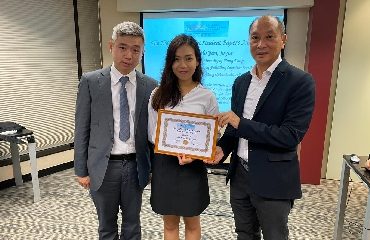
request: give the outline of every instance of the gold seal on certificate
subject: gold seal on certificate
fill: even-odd
[[[218,129],[218,123],[216,117],[209,115],[196,114],[184,112],[180,112],[160,109],[158,115],[155,144],[155,152],[158,153],[177,156],[178,153],[183,153],[195,159],[210,160],[214,159]]]

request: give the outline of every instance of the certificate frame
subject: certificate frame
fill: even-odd
[[[218,122],[217,117],[210,115],[199,114],[160,109],[158,112],[156,134],[154,152],[157,153],[176,156],[183,153],[192,158],[203,160],[214,160],[218,131]]]

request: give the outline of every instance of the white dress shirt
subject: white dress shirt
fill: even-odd
[[[218,104],[215,96],[213,92],[208,89],[204,88],[201,84],[198,84],[197,87],[193,88],[190,92],[186,94],[180,102],[173,108],[169,107],[165,107],[165,109],[169,110],[185,112],[199,114],[214,115],[219,113]],[[148,108],[148,140],[153,143],[155,142],[157,122],[157,111],[154,110],[151,103],[153,95],[157,88],[153,90],[150,98]]]
[[[125,85],[127,93],[128,102],[130,115],[129,117],[130,127],[130,137],[125,143],[119,139],[120,125],[120,92],[122,84],[119,80],[123,75],[115,68],[113,63],[111,67],[110,77],[111,75],[111,85],[112,99],[113,109],[114,131],[114,138],[113,147],[110,154],[124,154],[135,153],[134,125],[135,112],[136,100],[136,71],[134,70],[125,76],[129,77],[129,81]]]
[[[259,100],[273,72],[277,66],[282,60],[280,55],[277,60],[265,71],[262,74],[261,80],[256,74],[256,66],[254,66],[251,72],[252,77],[251,82],[249,86],[244,104],[243,114],[243,118],[252,119],[256,109]],[[238,156],[248,162],[248,140],[243,138],[239,138],[239,142],[237,154]]]

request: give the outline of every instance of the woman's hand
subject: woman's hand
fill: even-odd
[[[218,164],[222,159],[224,156],[224,154],[222,148],[218,146],[216,146],[216,149],[214,159],[204,160],[203,161],[204,163],[214,165]]]
[[[182,154],[178,154],[177,156],[179,161],[179,164],[182,165],[188,164],[194,161],[195,160],[191,158],[186,156],[183,152]]]

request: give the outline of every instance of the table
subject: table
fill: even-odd
[[[366,185],[369,190],[367,198],[366,212],[365,217],[363,228],[362,240],[370,240],[370,172],[366,171],[363,167],[368,157],[362,156],[359,157],[361,161],[358,163],[353,163],[350,161],[351,155],[343,155],[343,159],[341,177],[339,191],[339,197],[337,205],[337,210],[335,226],[334,233],[334,240],[341,240],[342,238],[344,218],[347,198],[349,181],[350,170],[353,170],[356,174],[362,181]]]
[[[0,141],[6,141],[10,143],[10,147],[11,155],[13,166],[13,173],[15,180],[16,186],[19,186],[23,184],[21,168],[20,164],[20,160],[19,149],[18,144],[26,143],[23,141],[26,140],[28,145],[28,151],[30,160],[31,170],[32,182],[34,197],[34,202],[41,200],[40,194],[38,174],[37,166],[36,153],[36,145],[34,137],[33,132],[27,129],[23,129],[13,134],[8,134],[4,135],[0,134]]]

